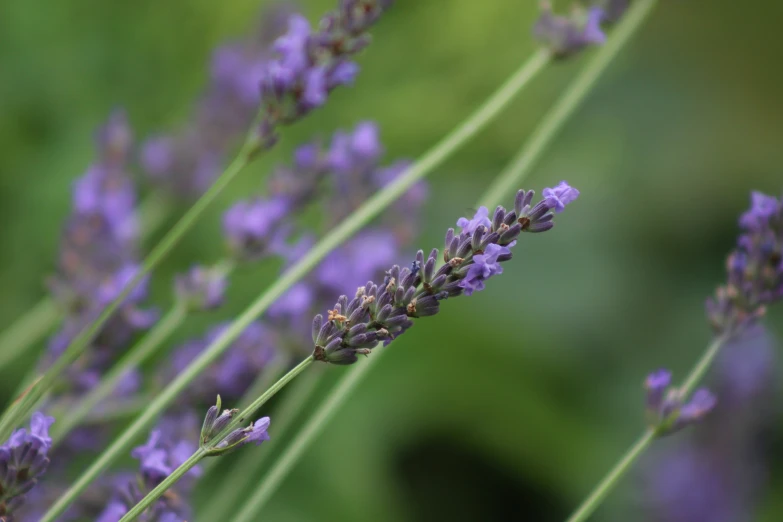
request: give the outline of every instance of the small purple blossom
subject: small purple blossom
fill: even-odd
[[[256,260],[275,253],[279,253],[285,242],[287,235],[286,219],[289,212],[289,205],[287,201],[280,199],[256,199],[237,203],[226,212],[223,219],[223,226],[225,234],[232,252],[241,259],[248,260]]]
[[[474,254],[474,263],[470,267],[465,278],[461,280],[459,284],[464,290],[465,295],[470,295],[474,292],[483,290],[485,287],[485,281],[495,275],[502,274],[503,269],[498,260],[500,256],[510,256],[511,253],[509,248],[495,244],[489,244],[483,254]]]
[[[716,403],[715,397],[706,389],[698,389],[687,403],[683,403],[682,393],[677,388],[670,388],[671,374],[668,370],[662,369],[650,374],[645,381],[645,387],[647,391],[647,413],[649,426],[654,429],[657,436],[664,436],[679,430],[686,426],[701,421],[714,407]]]
[[[593,7],[587,10],[575,9],[570,16],[562,16],[554,14],[548,2],[543,2],[542,7],[542,12],[533,29],[534,36],[539,42],[548,47],[555,56],[562,58],[571,56],[591,45],[602,45],[606,40],[606,36],[601,28],[601,23],[604,18],[604,10],[598,7]]]
[[[644,384],[647,394],[647,407],[648,415],[654,418],[658,416],[662,410],[665,392],[671,384],[671,372],[665,369],[660,369],[650,374],[645,380]]]
[[[565,181],[561,181],[555,188],[545,188],[542,192],[543,197],[547,199],[547,203],[553,208],[556,213],[562,212],[566,206],[577,199],[579,195],[579,191],[571,186]]]
[[[212,267],[194,266],[187,273],[177,276],[175,283],[177,297],[190,309],[197,310],[210,310],[220,307],[223,302],[227,281],[225,270],[221,267]]]
[[[469,220],[463,217],[457,221],[457,226],[461,227],[461,234],[473,234],[480,226],[488,230],[491,226],[491,222],[489,218],[489,211],[486,207],[482,206],[476,212],[473,218]]]
[[[25,500],[25,495],[36,486],[38,480],[45,472],[49,464],[49,459],[47,455],[52,443],[48,431],[55,419],[44,415],[38,411],[32,414],[29,431],[23,428],[16,430],[6,442],[0,446],[0,506],[3,516],[10,516],[21,507]]]

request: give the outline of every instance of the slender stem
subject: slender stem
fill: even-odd
[[[291,443],[280,456],[263,480],[259,488],[254,491],[237,515],[232,518],[232,522],[254,522],[260,519],[259,514],[265,504],[302,455],[312,441],[316,439],[343,403],[349,397],[365,375],[376,365],[386,350],[380,349],[374,351],[368,360],[347,371],[337,385],[317,408],[316,412],[307,422]]]
[[[24,353],[26,349],[47,335],[54,327],[61,317],[61,313],[54,300],[48,296],[43,298],[31,309],[0,334],[0,368],[8,364]]]
[[[626,45],[630,38],[640,27],[655,5],[656,0],[641,0],[633,3],[620,22],[612,32],[608,41],[595,54],[538,126],[508,168],[495,179],[487,190],[482,202],[484,206],[495,205],[506,194],[517,188],[517,177],[528,172],[540,154],[540,150],[548,144],[567,120],[581,104],[600,76],[622,48]]]
[[[294,383],[291,390],[283,397],[282,402],[273,412],[274,422],[271,426],[274,432],[271,440],[265,444],[263,450],[256,456],[239,460],[233,466],[227,477],[221,480],[219,487],[209,493],[213,501],[208,503],[203,513],[199,514],[198,520],[230,520],[232,515],[248,485],[248,481],[257,476],[259,471],[263,468],[269,458],[278,454],[278,448],[289,439],[288,432],[299,416],[300,412],[309,402],[325,374],[324,372],[309,372]],[[210,459],[207,464],[217,463],[219,459]],[[211,465],[204,471],[209,472]]]
[[[60,498],[44,516],[41,522],[51,522],[65,510],[95,478],[129,448],[133,442],[172,401],[236,339],[249,324],[261,315],[280,297],[319,263],[323,258],[348,239],[400,197],[414,184],[432,171],[500,114],[507,105],[549,61],[548,53],[540,51],[535,54],[520,68],[474,113],[419,160],[408,168],[391,183],[370,198],[317,243],[311,250],[285,272],[265,291],[219,336],[152,401],[147,409],[125,430]]]
[[[679,390],[683,400],[688,397],[703,378],[708,370],[711,366],[720,350],[729,338],[729,334],[715,338],[707,348],[701,357],[686,378]]]
[[[218,436],[210,443],[217,445],[230,433],[236,429],[248,419],[255,415],[258,409],[281,389],[309,366],[315,360],[310,356],[288,372],[234,418]],[[176,469],[162,482],[150,492],[132,508],[128,512],[120,521],[129,521],[134,519],[153,503],[172,486],[189,470],[200,460],[209,454],[210,448],[201,447],[188,460]]]
[[[135,519],[140,515],[169,488],[201,461],[201,460],[207,456],[205,451],[199,448],[182,464],[170,474],[157,486],[140,502],[130,509],[120,520],[120,522],[127,522]],[[145,502],[149,498],[150,502]]]
[[[582,522],[586,520],[601,503],[608,494],[630,468],[637,458],[651,445],[655,438],[655,431],[649,428],[628,451],[604,478],[582,504],[567,520],[567,522]]]
[[[141,364],[157,350],[184,321],[187,316],[187,308],[181,303],[177,303],[164,317],[105,374],[98,385],[90,390],[67,414],[58,417],[58,421],[52,426],[51,435],[54,446],[58,445],[72,430],[88,418],[98,404],[110,396],[122,379]]]
[[[123,289],[119,296],[106,307],[95,321],[81,331],[69,345],[64,352],[24,396],[18,406],[7,411],[0,421],[0,440],[5,440],[13,428],[25,418],[68,365],[72,363],[84,351],[117,309],[121,306],[133,289],[166,257],[212,202],[250,161],[258,147],[252,131],[236,158],[223,172],[214,183],[179,220],[150,252],[133,278]]]

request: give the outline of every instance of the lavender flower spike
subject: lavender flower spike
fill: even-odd
[[[456,223],[462,228],[458,235],[452,228],[447,231],[443,259],[445,264],[436,270],[440,252],[434,248],[426,258],[423,251],[419,251],[408,269],[396,265],[386,272],[386,276],[380,285],[372,281],[357,290],[352,300],[342,295],[325,317],[319,314],[312,323],[313,355],[316,360],[337,364],[351,364],[357,361],[359,355],[367,355],[380,342],[388,344],[413,325],[413,319],[438,314],[441,301],[464,294],[469,295],[484,288],[486,279],[503,272],[500,264],[512,258],[511,250],[522,232],[542,232],[552,228],[553,211],[576,199],[578,192],[562,182],[558,188],[544,190],[556,192],[556,196],[546,197],[531,207],[533,192],[519,191],[515,200],[515,209],[510,211],[500,206],[496,208],[490,220],[488,209],[482,207],[472,219],[462,218]]]
[[[600,45],[606,41],[606,37],[601,28],[601,23],[604,18],[604,10],[599,7],[593,7],[589,9],[574,9],[570,16],[555,15],[549,2],[545,1],[541,6],[541,14],[534,27],[533,32],[536,39],[551,50],[554,56],[561,58],[572,56],[590,45]]]
[[[6,443],[0,445],[0,520],[11,520],[14,512],[20,508],[24,502],[26,494],[35,487],[39,478],[43,475],[49,464],[47,454],[51,446],[52,440],[48,433],[49,428],[55,419],[37,412],[32,415],[29,433],[25,428],[15,431]]]
[[[714,407],[716,403],[715,397],[705,389],[697,390],[688,402],[683,404],[681,392],[675,388],[670,388],[671,374],[668,370],[662,369],[650,374],[645,381],[645,387],[647,391],[647,408],[648,422],[651,428],[655,430],[657,436],[664,436],[675,432],[690,424],[698,422],[706,416]]]
[[[727,258],[727,283],[716,290],[715,296],[707,301],[706,309],[709,320],[717,334],[731,333],[743,327],[751,325],[755,320],[764,315],[767,306],[783,298],[783,203],[780,199],[754,191],[751,195],[751,208],[741,216],[739,223],[744,232],[737,241],[737,247]]]
[[[229,424],[231,420],[240,410],[234,409],[227,409],[219,414],[222,402],[219,395],[215,406],[210,407],[205,417],[201,435],[201,447],[206,450],[208,455],[216,456],[230,452],[246,444],[253,442],[257,445],[270,439],[267,431],[270,424],[270,417],[261,418],[244,428],[235,429],[220,440],[216,440],[223,430]]]

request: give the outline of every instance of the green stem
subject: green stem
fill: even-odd
[[[86,420],[98,404],[110,396],[120,381],[131,371],[136,368],[155,352],[158,347],[169,338],[172,333],[182,324],[187,316],[187,309],[183,304],[177,303],[163,318],[106,373],[98,385],[90,390],[68,413],[57,417],[58,421],[52,426],[51,435],[54,446],[58,445],[72,430]]]
[[[164,259],[212,202],[250,161],[257,148],[256,136],[251,133],[235,159],[223,172],[214,183],[179,220],[150,252],[133,278],[123,289],[119,296],[106,307],[95,321],[81,331],[69,345],[64,352],[21,399],[17,407],[9,409],[0,421],[0,440],[7,438],[15,426],[21,423],[60,375],[87,347],[114,313],[126,299],[132,290]]]
[[[707,348],[701,357],[686,378],[679,390],[681,396],[683,400],[688,397],[703,378],[711,366],[720,350],[729,338],[729,334],[715,338]]]
[[[630,38],[640,27],[655,5],[656,0],[640,0],[633,3],[612,32],[608,40],[595,54],[570,85],[564,94],[551,109],[532,134],[527,142],[506,170],[493,181],[482,200],[483,206],[495,205],[504,195],[517,188],[516,183],[517,176],[526,174],[535,162],[541,149],[548,144],[567,120],[581,104],[600,76],[622,48],[626,45]]]
[[[327,255],[352,236],[408,190],[411,186],[431,172],[495,118],[509,103],[549,61],[548,52],[538,51],[521,67],[474,113],[419,160],[408,168],[391,183],[375,194],[323,238],[304,256],[284,273],[265,291],[219,336],[152,401],[147,409],[126,429],[58,500],[44,516],[41,522],[51,522],[65,510],[95,478],[126,451],[134,441],[175,398],[233,342],[249,324],[261,315],[280,297],[319,263]]]
[[[288,447],[280,456],[263,480],[259,488],[254,491],[237,515],[232,518],[232,522],[253,522],[260,520],[259,513],[265,504],[302,455],[312,441],[316,439],[340,407],[344,401],[348,399],[362,379],[378,361],[386,350],[380,349],[374,351],[371,357],[367,360],[346,372],[337,385],[317,408],[315,413],[307,422]]]
[[[210,442],[215,445],[222,441],[226,436],[255,415],[259,408],[271,398],[281,389],[309,366],[315,360],[310,356],[288,372],[246,408],[233,418],[226,428]],[[204,457],[209,455],[209,448],[202,448],[197,450],[188,460],[176,469],[162,482],[150,492],[123,516],[120,522],[127,522],[136,518],[162,495],[173,485],[189,470]]]
[[[655,439],[655,431],[649,428],[630,449],[626,453],[598,485],[577,510],[568,518],[567,522],[584,522],[602,502],[608,494],[630,468],[635,461],[652,443]]]
[[[198,520],[231,520],[232,510],[236,508],[252,477],[256,477],[269,458],[278,454],[278,448],[289,439],[288,434],[290,429],[299,416],[302,409],[308,404],[318,385],[326,374],[322,372],[309,372],[292,385],[292,389],[283,398],[281,403],[273,412],[275,422],[270,425],[275,434],[256,457],[241,459],[233,465],[230,472],[226,478],[221,479],[219,487],[210,492],[211,501],[207,503],[204,513],[199,514]],[[211,459],[208,464],[217,463],[219,459]]]
[[[140,515],[156,500],[169,488],[203,459],[207,456],[205,451],[200,448],[181,465],[170,474],[141,501],[128,511],[120,520],[120,522],[127,522],[135,519]],[[144,501],[150,499],[147,503]]]
[[[0,368],[8,364],[24,353],[26,349],[46,336],[55,326],[61,317],[61,312],[52,298],[47,296],[43,298],[31,309],[17,320],[0,335]]]
[[[626,453],[570,517],[566,522],[583,522],[593,513],[633,464],[644,452],[650,445],[655,438],[655,430],[648,429],[640,439]],[[729,336],[722,336],[717,338],[709,345],[686,378],[679,390],[683,401],[693,392],[696,386],[706,374],[720,350]]]

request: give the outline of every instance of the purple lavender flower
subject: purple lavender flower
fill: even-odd
[[[181,302],[185,303],[188,309],[195,310],[212,310],[222,305],[227,282],[225,271],[222,267],[210,267],[194,266],[187,273],[177,276],[175,283],[177,297]]]
[[[152,431],[147,443],[132,450],[132,456],[139,461],[139,474],[137,479],[122,483],[98,518],[102,522],[118,522],[125,513],[193,454],[198,446],[194,439],[198,430],[196,417],[190,414],[164,418],[156,429]],[[156,501],[142,516],[141,520],[159,522],[165,520],[185,520],[193,516],[187,501],[196,478],[201,475],[201,468],[195,465],[174,487],[173,494],[165,495]]]
[[[571,56],[591,45],[599,45],[605,43],[606,37],[601,28],[601,22],[604,16],[604,12],[601,8],[593,7],[587,10],[576,9],[570,16],[555,15],[549,2],[542,2],[542,12],[533,29],[535,38],[550,49],[555,57],[563,58]]]
[[[667,370],[661,369],[650,374],[645,381],[645,387],[647,391],[647,410],[648,422],[651,428],[655,429],[657,436],[664,436],[679,430],[686,426],[700,421],[715,407],[716,399],[707,389],[699,389],[692,396],[688,402],[683,403],[680,391],[674,388],[668,388],[671,381],[671,373]]]
[[[558,213],[563,211],[566,205],[576,200],[579,195],[579,191],[569,185],[566,181],[561,181],[556,187],[543,189],[542,196],[547,199],[549,204],[553,207],[555,212]]]
[[[132,144],[132,134],[124,114],[116,110],[97,134],[97,159],[84,176],[74,184],[72,213],[64,229],[57,273],[49,282],[56,301],[66,310],[66,317],[61,328],[50,340],[49,349],[44,366],[57,357],[83,329],[97,317],[106,305],[118,296],[124,286],[138,271],[137,251],[138,241],[136,201],[135,192],[127,164]],[[88,375],[104,370],[116,359],[118,352],[138,331],[148,329],[157,319],[157,312],[140,308],[146,296],[146,282],[142,282],[131,294],[93,342],[93,347],[80,362],[80,366],[70,368],[66,377],[77,390]]]
[[[413,326],[413,319],[437,314],[442,300],[483,288],[485,279],[501,272],[499,263],[511,259],[511,249],[522,231],[533,232],[542,222],[551,225],[552,213],[558,203],[547,197],[531,208],[533,192],[519,191],[514,204],[523,214],[497,207],[490,221],[486,209],[480,209],[473,220],[461,219],[462,232],[457,236],[452,228],[448,230],[443,258],[446,264],[436,270],[439,252],[434,248],[426,259],[422,250],[418,252],[411,269],[394,266],[386,272],[386,276],[380,285],[371,281],[357,290],[353,299],[341,296],[325,318],[320,314],[316,315],[312,323],[313,355],[316,360],[338,364],[353,364],[360,355],[366,355],[380,342],[387,344]]]
[[[212,58],[210,81],[193,115],[178,134],[153,136],[143,145],[139,160],[147,174],[176,197],[196,198],[209,187],[219,173],[226,156],[246,133],[258,111],[260,100],[260,85],[266,73],[266,65],[271,55],[271,44],[285,29],[291,10],[287,4],[277,3],[265,11],[262,22],[251,36],[243,41],[222,46],[215,51]]]
[[[32,415],[29,431],[23,428],[14,432],[8,440],[0,446],[0,513],[5,517],[9,517],[24,504],[27,495],[35,486],[48,467],[49,461],[47,454],[51,446],[52,441],[48,433],[49,428],[55,419],[37,412]]]
[[[480,226],[487,230],[491,228],[492,224],[489,218],[489,210],[482,205],[471,220],[463,217],[457,221],[457,226],[461,227],[461,233],[466,234],[473,234]]]
[[[323,17],[317,31],[312,30],[308,21],[303,16],[292,16],[289,20],[288,31],[275,42],[274,48],[278,56],[267,63],[261,84],[262,110],[262,121],[259,127],[259,137],[263,146],[271,146],[276,140],[276,126],[291,123],[324,104],[330,91],[342,85],[351,85],[359,68],[348,59],[367,45],[369,41],[367,31],[391,2],[376,0],[343,0],[337,9]]]
[[[779,199],[754,191],[751,196],[751,208],[740,217],[740,226],[745,230],[738,240],[736,249],[727,258],[727,284],[718,288],[713,298],[708,299],[706,306],[707,315],[715,331],[720,334],[733,332],[748,326],[765,313],[766,306],[783,298],[783,204]]]
[[[652,373],[646,378],[644,386],[647,392],[647,405],[648,417],[654,419],[659,416],[662,410],[664,401],[664,393],[669,388],[671,381],[671,372],[665,369],[661,369]]]
[[[257,199],[250,201],[244,201],[236,204],[225,213],[223,222],[224,232],[227,238],[232,252],[241,259],[248,260],[256,260],[271,254],[279,253],[284,246],[288,231],[287,220],[289,213],[288,201],[276,199],[268,200]]]
[[[232,451],[244,445],[252,442],[258,445],[270,439],[267,432],[270,422],[270,417],[263,417],[246,427],[233,430],[228,434],[217,440],[239,410],[235,409],[228,409],[221,411],[222,403],[221,398],[218,394],[216,404],[208,409],[202,427],[200,439],[201,447],[211,455],[221,455]]]
[[[502,274],[503,269],[499,261],[499,257],[505,257],[511,254],[509,248],[493,244],[487,246],[484,254],[474,254],[474,264],[470,266],[466,276],[459,283],[464,290],[465,295],[470,295],[475,291],[480,291],[484,289],[486,280],[495,275]]]

